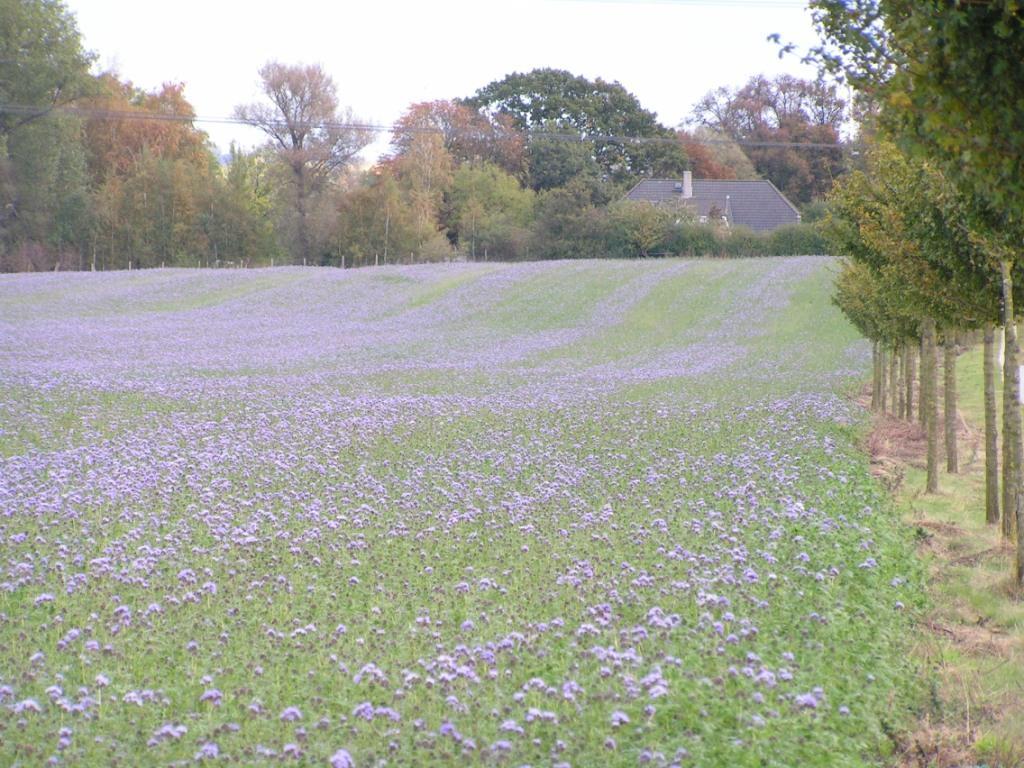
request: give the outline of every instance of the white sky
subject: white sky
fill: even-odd
[[[270,58],[286,63],[320,63],[337,84],[341,104],[350,106],[360,120],[390,125],[413,102],[462,97],[511,72],[551,66],[588,77],[620,82],[667,126],[677,126],[707,91],[720,85],[741,86],[751,75],[789,73],[812,79],[816,73],[791,54],[780,61],[777,46],[765,39],[773,32],[805,49],[816,42],[806,5],[800,0],[431,0],[404,2],[393,0],[267,2],[263,0],[66,0],[67,7],[76,15],[87,48],[97,52],[101,69],[113,69],[137,86],[150,90],[168,81],[185,83],[185,94],[201,117],[229,117],[236,105],[258,100],[257,70]],[[233,138],[246,147],[261,143],[261,136],[251,127],[200,123],[223,151]],[[387,134],[364,153],[370,160],[387,147]]]

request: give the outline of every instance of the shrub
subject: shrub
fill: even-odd
[[[819,200],[815,200],[802,207],[801,214],[801,219],[804,224],[812,224],[822,220],[828,215],[828,205],[825,201]]]
[[[666,240],[666,249],[671,253],[682,256],[707,256],[716,255],[721,251],[715,229],[706,225],[687,223],[672,228]]]
[[[624,201],[614,202],[606,208],[605,225],[605,241],[609,255],[627,258],[644,257],[663,254],[666,249],[666,243],[675,218],[672,212],[661,206],[656,206],[646,202]]]
[[[826,241],[818,226],[802,223],[782,226],[768,234],[766,240],[766,255],[814,255],[823,254],[828,251]]]
[[[745,227],[735,227],[720,233],[720,251],[722,255],[732,257],[748,257],[765,255],[765,239],[763,235],[756,234],[751,230]]]

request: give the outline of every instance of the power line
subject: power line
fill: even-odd
[[[613,4],[636,5],[674,5],[686,7],[696,7],[717,8],[722,7],[731,8],[744,7],[750,9],[763,8],[768,10],[783,9],[805,9],[807,5],[807,0],[560,0],[564,2],[593,2]]]
[[[520,131],[498,128],[488,132],[446,132],[439,128],[427,126],[398,127],[366,122],[345,122],[323,121],[295,124],[282,120],[264,121],[267,126],[284,129],[299,127],[307,129],[339,130],[360,133],[439,135],[454,133],[466,137],[487,140],[518,135],[527,138],[582,142],[630,144],[679,144],[679,137],[659,137],[607,134],[585,134],[536,130]],[[252,121],[236,117],[194,116],[136,110],[121,110],[90,107],[62,106],[43,108],[36,106],[6,103],[0,105],[0,114],[11,114],[34,118],[56,113],[97,120],[124,120],[232,125],[260,128]],[[818,142],[762,141],[729,138],[719,139],[688,136],[687,142],[711,146],[736,146],[756,148],[783,148],[829,150],[848,148],[850,144]]]

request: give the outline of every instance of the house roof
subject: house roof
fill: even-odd
[[[716,180],[696,179],[692,180],[693,198],[682,198],[682,181],[671,179],[646,179],[638,183],[626,196],[628,200],[679,204],[692,208],[698,216],[707,216],[714,207],[726,214],[731,225],[744,226],[756,232],[769,231],[786,224],[798,223],[801,219],[798,210],[769,180]]]

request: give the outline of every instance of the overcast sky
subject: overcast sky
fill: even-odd
[[[148,90],[168,81],[185,83],[185,93],[200,117],[229,117],[236,105],[259,99],[257,71],[267,60],[321,64],[336,82],[341,103],[350,106],[361,120],[389,125],[413,102],[466,96],[511,72],[551,66],[589,77],[619,81],[668,126],[678,125],[707,91],[721,85],[739,86],[757,72],[772,75],[785,72],[813,79],[815,72],[791,55],[779,60],[776,46],[765,39],[773,32],[805,49],[816,41],[804,1],[796,0],[468,0],[328,2],[309,0],[278,2],[215,0],[67,0],[67,7],[76,14],[86,47],[98,53],[98,65]],[[262,141],[251,127],[200,123],[222,150],[234,139],[247,147]],[[370,160],[387,146],[386,134],[366,153]]]

